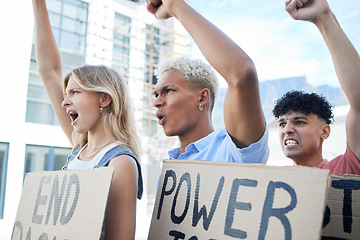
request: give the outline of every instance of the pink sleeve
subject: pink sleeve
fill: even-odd
[[[331,174],[335,175],[350,174],[360,175],[360,163],[352,152],[349,148],[348,145],[345,152],[345,153],[335,158],[323,166],[321,168],[330,170]]]

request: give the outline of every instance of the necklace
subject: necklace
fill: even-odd
[[[94,150],[98,150],[96,151],[95,152],[95,153],[90,156],[87,156],[83,154],[83,152],[88,146],[87,144],[86,146],[80,153],[81,156],[86,159],[91,159],[96,155],[105,147],[111,144],[112,142],[111,140],[110,142],[106,144],[101,147],[92,149]]]

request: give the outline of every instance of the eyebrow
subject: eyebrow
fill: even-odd
[[[308,118],[304,116],[297,116],[295,117],[290,119],[291,121],[298,120],[308,120]],[[277,121],[279,122],[285,122],[285,120],[286,119],[282,118]]]
[[[172,87],[176,86],[172,84],[168,85],[166,85],[161,88],[160,91],[161,92],[163,92],[167,89],[171,87]],[[155,95],[159,92],[155,90],[153,93]]]
[[[83,89],[79,87],[74,87],[72,88],[67,88],[65,89],[65,93],[70,93],[72,91],[80,89],[79,90]]]

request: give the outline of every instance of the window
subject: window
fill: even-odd
[[[6,179],[8,152],[9,145],[6,143],[0,142],[0,219],[4,218],[3,217],[4,209],[5,189],[6,183]]]
[[[129,76],[129,70],[130,42],[131,22],[131,18],[125,16],[115,12],[115,19],[113,33],[113,67],[119,71],[127,80]]]
[[[160,37],[159,39],[160,33],[160,29],[155,27],[151,25],[146,25],[146,35],[145,56],[145,80],[148,84],[151,81],[152,85],[156,85],[157,81],[156,77],[154,75],[154,71],[159,63],[159,57]]]
[[[26,145],[25,172],[44,171],[50,171],[61,170],[65,164],[68,156],[71,152],[71,148],[50,147],[48,146]]]
[[[54,36],[62,56],[64,74],[74,67],[82,65],[85,63],[85,55],[87,26],[88,3],[77,0],[48,0],[47,3],[50,20]],[[38,72],[35,57],[34,48],[33,46],[31,57],[28,91],[26,117],[26,122],[54,125],[59,125],[53,110],[49,99],[46,93]]]
[[[67,32],[63,31],[65,32],[62,32],[61,37],[60,44],[59,44],[61,49],[67,52],[71,52],[76,53],[79,55],[83,52],[85,51],[85,39],[77,33]]]
[[[144,118],[142,122],[143,132],[146,136],[153,136],[157,131],[159,127],[157,121],[152,103],[154,99],[153,93],[157,82],[157,78],[155,77],[154,72],[157,67],[159,63],[160,33],[160,29],[148,24],[146,25],[146,29],[145,56],[144,80],[147,84],[144,84],[146,96],[143,99],[143,107],[144,105],[143,114]]]

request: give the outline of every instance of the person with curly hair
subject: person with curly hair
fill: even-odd
[[[147,10],[159,19],[166,19],[173,17],[177,19],[189,33],[211,66],[226,80],[229,86],[224,100],[224,115],[225,129],[214,131],[211,116],[217,94],[218,84],[215,73],[209,65],[197,60],[182,57],[169,59],[160,65],[157,71],[158,82],[154,90],[155,98],[154,105],[157,109],[158,122],[162,127],[167,136],[178,136],[181,146],[168,152],[171,159],[182,159],[254,163],[266,163],[269,154],[268,141],[268,132],[260,100],[258,78],[254,64],[247,54],[234,42],[221,31],[198,13],[183,0],[148,0]]]
[[[327,139],[330,133],[330,125],[333,120],[333,116],[330,105],[325,98],[314,93],[309,94],[299,91],[292,91],[287,93],[277,101],[273,111],[274,116],[278,121],[280,141],[282,149],[286,157],[290,158],[298,165],[328,169],[333,175],[346,174],[355,174],[360,175],[360,129],[358,126],[360,119],[360,58],[358,53],[345,34],[337,21],[326,0],[291,0],[286,2],[286,9],[292,18],[296,20],[300,20],[312,22],[316,25],[323,37],[330,51],[338,78],[350,104],[350,109],[346,119],[346,127],[347,147],[344,154],[337,157],[330,161],[323,159],[322,152],[322,146],[325,139]]]

